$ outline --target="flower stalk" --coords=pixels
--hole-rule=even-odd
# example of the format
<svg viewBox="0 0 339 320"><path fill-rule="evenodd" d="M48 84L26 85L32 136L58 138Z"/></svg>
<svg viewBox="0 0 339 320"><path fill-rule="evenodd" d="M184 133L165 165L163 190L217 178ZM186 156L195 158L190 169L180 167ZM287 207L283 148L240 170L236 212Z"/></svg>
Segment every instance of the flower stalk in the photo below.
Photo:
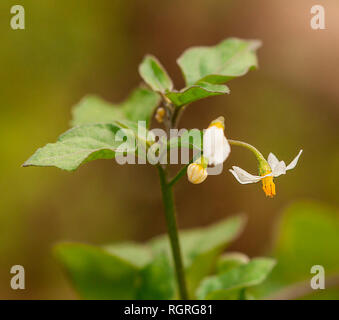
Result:
<svg viewBox="0 0 339 320"><path fill-rule="evenodd" d="M171 187L177 182L186 174L188 166L194 161L192 159L190 162L180 169L176 175L172 178L173 179L169 181L168 185Z"/></svg>
<svg viewBox="0 0 339 320"><path fill-rule="evenodd" d="M269 166L266 159L264 157L259 150L250 144L242 141L236 140L228 139L229 144L232 145L243 147L247 149L253 153L256 157L259 163L259 167L268 167L269 169Z"/></svg>

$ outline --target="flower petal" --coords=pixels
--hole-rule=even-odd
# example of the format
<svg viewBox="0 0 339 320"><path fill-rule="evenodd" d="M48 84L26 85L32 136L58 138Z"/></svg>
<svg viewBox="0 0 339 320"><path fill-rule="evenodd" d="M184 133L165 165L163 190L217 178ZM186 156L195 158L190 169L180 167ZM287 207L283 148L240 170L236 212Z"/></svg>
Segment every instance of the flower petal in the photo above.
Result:
<svg viewBox="0 0 339 320"><path fill-rule="evenodd" d="M215 143L214 139L216 127L212 127L205 130L203 136L203 155L208 159L212 156L214 148L215 148Z"/></svg>
<svg viewBox="0 0 339 320"><path fill-rule="evenodd" d="M225 161L228 156L230 152L230 147L228 142L225 136L222 128L218 128L213 126L205 130L203 138L203 154L208 160L210 165L217 165L221 164Z"/></svg>
<svg viewBox="0 0 339 320"><path fill-rule="evenodd" d="M227 159L231 151L230 145L226 137L224 135L223 140L223 162Z"/></svg>
<svg viewBox="0 0 339 320"><path fill-rule="evenodd" d="M272 170L273 176L276 177L277 177L283 174L286 174L286 165L284 161L280 161Z"/></svg>
<svg viewBox="0 0 339 320"><path fill-rule="evenodd" d="M303 151L304 150L300 150L298 154L286 168L286 170L290 170L294 168L295 168L295 167L297 164L299 158Z"/></svg>
<svg viewBox="0 0 339 320"><path fill-rule="evenodd" d="M272 153L270 153L267 160L269 165L270 166L272 171L273 171L275 166L278 165L279 161L276 156Z"/></svg>
<svg viewBox="0 0 339 320"><path fill-rule="evenodd" d="M234 166L233 165L233 170L231 169L229 170L233 175L239 183L244 184L255 183L261 180L263 178L259 176L255 176L238 167Z"/></svg>

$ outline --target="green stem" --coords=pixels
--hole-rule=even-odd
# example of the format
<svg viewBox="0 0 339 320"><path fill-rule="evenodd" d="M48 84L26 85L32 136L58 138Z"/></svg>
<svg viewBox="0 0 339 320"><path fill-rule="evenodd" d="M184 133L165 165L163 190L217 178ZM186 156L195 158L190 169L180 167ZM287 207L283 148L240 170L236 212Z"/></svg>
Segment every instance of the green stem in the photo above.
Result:
<svg viewBox="0 0 339 320"><path fill-rule="evenodd" d="M228 139L229 144L232 145L244 147L249 150L252 151L255 155L257 159L260 163L265 162L263 163L267 163L266 159L264 157L260 152L260 151L253 146L245 142L240 141L236 140Z"/></svg>
<svg viewBox="0 0 339 320"><path fill-rule="evenodd" d="M177 280L180 297L182 299L188 299L188 296L182 259L177 226L175 208L174 203L174 199L172 187L168 182L167 174L167 170L158 165L158 170L159 174L163 201L168 232L174 261Z"/></svg>
<svg viewBox="0 0 339 320"><path fill-rule="evenodd" d="M173 186L176 182L180 180L181 177L186 174L187 168L193 161L193 159L191 159L190 162L180 169L177 173L168 184L169 187L173 187Z"/></svg>

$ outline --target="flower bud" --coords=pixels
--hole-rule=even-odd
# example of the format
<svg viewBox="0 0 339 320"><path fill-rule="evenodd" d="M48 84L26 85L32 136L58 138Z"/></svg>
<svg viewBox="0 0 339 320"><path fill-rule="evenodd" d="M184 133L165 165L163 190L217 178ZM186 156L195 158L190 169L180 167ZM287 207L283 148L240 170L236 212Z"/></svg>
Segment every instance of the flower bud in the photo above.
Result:
<svg viewBox="0 0 339 320"><path fill-rule="evenodd" d="M188 180L192 183L195 184L199 184L203 182L207 177L208 174L207 171L206 167L202 164L198 163L193 163L188 166L187 171Z"/></svg>
<svg viewBox="0 0 339 320"><path fill-rule="evenodd" d="M165 113L166 113L164 108L163 107L159 107L156 112L155 117L155 119L159 122L157 123L162 123L164 119Z"/></svg>

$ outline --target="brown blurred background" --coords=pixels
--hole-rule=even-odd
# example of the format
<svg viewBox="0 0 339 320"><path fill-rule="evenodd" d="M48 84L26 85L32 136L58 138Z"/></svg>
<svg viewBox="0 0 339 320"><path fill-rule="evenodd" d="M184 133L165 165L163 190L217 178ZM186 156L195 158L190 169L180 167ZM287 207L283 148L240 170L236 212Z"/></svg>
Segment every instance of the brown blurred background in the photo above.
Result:
<svg viewBox="0 0 339 320"><path fill-rule="evenodd" d="M53 168L20 168L21 164L39 147L54 140L69 127L71 107L87 93L95 93L112 102L121 101L141 80L136 69L145 53L155 54L166 68L179 90L184 84L175 59L187 48L196 45L213 45L230 36L261 39L264 45L259 51L260 69L229 83L231 95L211 98L191 105L182 119L181 127L201 129L220 114L226 117L228 137L248 141L260 149L265 156L271 151L288 163L302 147L304 151L297 168L276 180L277 196L273 199L266 199L260 185L239 185L226 169L238 165L256 174L256 160L247 151L234 148L222 175L210 177L201 185L195 186L182 179L176 190L179 225L183 228L205 225L237 212L246 212L249 220L243 235L231 248L253 256L266 253L274 232L274 225L282 209L296 199L313 199L334 205L338 204L338 178L339 160L338 141L339 65L339 2L335 0L310 1L228 0L124 0L22 1L2 0L0 4L0 106L1 110L0 125L0 298L60 299L76 297L50 253L53 244L64 239L99 244L128 240L142 241L166 231L156 170L150 166L119 166L113 161L105 160L89 163L73 174ZM10 289L10 266L22 264L26 270L26 290L17 292ZM26 31L10 29L10 7L15 4L23 4L26 11ZM312 30L310 26L310 8L318 2L324 6L326 14L326 30Z"/></svg>

